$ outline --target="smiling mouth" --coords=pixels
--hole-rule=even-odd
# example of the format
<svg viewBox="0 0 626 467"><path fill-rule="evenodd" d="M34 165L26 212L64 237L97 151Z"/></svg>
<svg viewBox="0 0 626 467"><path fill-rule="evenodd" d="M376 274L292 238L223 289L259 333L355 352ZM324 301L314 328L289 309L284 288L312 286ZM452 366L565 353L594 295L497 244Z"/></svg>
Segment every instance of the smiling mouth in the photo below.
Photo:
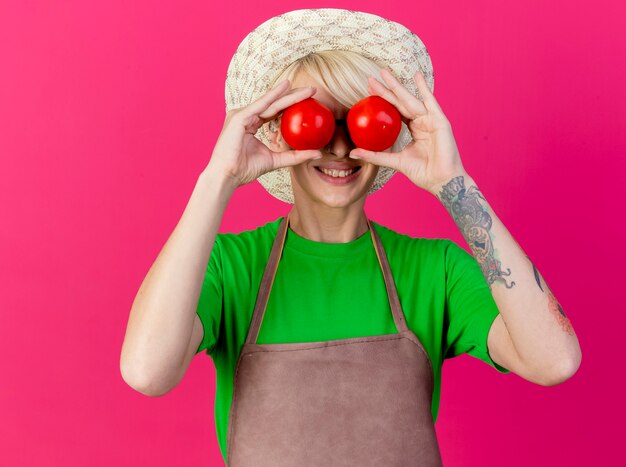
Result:
<svg viewBox="0 0 626 467"><path fill-rule="evenodd" d="M361 169L361 166L356 166L351 169L347 170L339 170L323 169L319 166L315 166L316 170L328 176L336 178L343 178L351 175L357 172Z"/></svg>

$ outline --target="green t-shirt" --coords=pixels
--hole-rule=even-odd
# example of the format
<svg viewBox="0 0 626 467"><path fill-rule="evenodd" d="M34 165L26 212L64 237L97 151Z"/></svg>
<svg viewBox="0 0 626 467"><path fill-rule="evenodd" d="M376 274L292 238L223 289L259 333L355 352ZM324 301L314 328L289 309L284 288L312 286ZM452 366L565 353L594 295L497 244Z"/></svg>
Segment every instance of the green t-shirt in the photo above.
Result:
<svg viewBox="0 0 626 467"><path fill-rule="evenodd" d="M257 341L261 344L321 341L393 333L397 332L391 311L382 272L369 231L349 243L322 243L301 237L289 228ZM449 239L415 238L395 232L371 220L384 246L408 327L417 335L430 357L434 372L434 390L432 402L432 417L436 421L439 404L441 370L444 359L467 353L487 363L503 373L510 372L490 359L487 347L488 331L499 312L478 263L469 253ZM232 397L234 370L248 330L261 281L282 216L255 229L237 233L218 233L211 254L197 309L204 328L204 337L196 352L205 351L213 360L216 370L215 425L222 456L226 459L227 433Z"/></svg>

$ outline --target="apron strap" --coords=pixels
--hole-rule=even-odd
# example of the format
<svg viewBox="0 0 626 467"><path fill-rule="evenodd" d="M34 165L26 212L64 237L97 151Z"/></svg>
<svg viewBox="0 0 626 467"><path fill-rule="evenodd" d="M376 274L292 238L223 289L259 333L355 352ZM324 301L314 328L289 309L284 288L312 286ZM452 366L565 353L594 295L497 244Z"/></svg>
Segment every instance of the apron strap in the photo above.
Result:
<svg viewBox="0 0 626 467"><path fill-rule="evenodd" d="M276 273L279 261L282 253L287 231L288 229L290 212L280 223L270 254L259 289L255 306L246 340L247 344L256 343L258 335ZM370 220L366 219L373 242L378 260L382 270L391 309L396 327L399 332L406 332L408 329L397 292L389 264L381 241Z"/></svg>

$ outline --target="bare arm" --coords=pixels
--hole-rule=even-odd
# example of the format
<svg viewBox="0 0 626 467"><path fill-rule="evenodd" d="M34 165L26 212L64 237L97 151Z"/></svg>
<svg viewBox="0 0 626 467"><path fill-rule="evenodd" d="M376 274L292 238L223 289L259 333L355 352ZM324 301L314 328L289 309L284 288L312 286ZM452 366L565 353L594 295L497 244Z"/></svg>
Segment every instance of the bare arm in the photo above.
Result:
<svg viewBox="0 0 626 467"><path fill-rule="evenodd" d="M576 372L581 362L582 352L572 324L535 265L531 261L497 216L478 188L474 180L465 172L460 173L435 187L432 191L444 205L460 229L483 273L500 313L494 321L488 336L488 349L493 360L529 381L544 385L555 385L564 382Z"/></svg>
<svg viewBox="0 0 626 467"><path fill-rule="evenodd" d="M227 205L237 185L235 181L212 167L210 163L203 173L199 176L192 194L180 220L141 284L132 306L121 353L120 368L123 379L133 388L146 395L157 396L165 394L177 385L182 378L203 336L202 324L195 313L212 248Z"/></svg>
<svg viewBox="0 0 626 467"><path fill-rule="evenodd" d="M495 318L488 334L487 345L491 357L496 363L530 381L544 385L555 385L567 380L578 370L582 359L582 352L572 324L540 273L497 216L463 166L451 125L432 92L432 87L420 70L413 76L420 96L409 90L386 68L379 72L388 86L383 85L373 76L368 77L368 90L373 94L383 97L400 111L413 139L400 153L392 153L353 148L349 157L392 168L406 175L415 185L428 191L437 197L452 216L468 244L484 276L499 311L499 316Z"/></svg>
<svg viewBox="0 0 626 467"><path fill-rule="evenodd" d="M274 152L254 136L260 127L273 119L285 108L314 94L316 89L308 87L290 88L286 79L247 106L228 111L224 125L216 143L208 165L198 179L188 204L179 222L143 281L132 306L121 353L120 368L123 379L132 387L145 395L158 396L167 393L181 380L202 339L204 331L196 312L209 259L226 206L236 188L255 180L261 175L281 167L293 166L322 156L319 150L291 150Z"/></svg>

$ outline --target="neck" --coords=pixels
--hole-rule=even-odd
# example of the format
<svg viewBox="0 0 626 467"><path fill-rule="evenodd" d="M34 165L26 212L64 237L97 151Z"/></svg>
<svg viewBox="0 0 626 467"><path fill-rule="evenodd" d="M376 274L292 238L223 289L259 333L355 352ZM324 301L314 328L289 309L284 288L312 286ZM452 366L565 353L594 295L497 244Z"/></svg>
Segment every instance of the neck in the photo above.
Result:
<svg viewBox="0 0 626 467"><path fill-rule="evenodd" d="M294 204L289 214L289 226L296 234L313 241L328 243L346 243L354 240L369 230L367 218L362 206L355 205L347 208L310 207L304 208Z"/></svg>

